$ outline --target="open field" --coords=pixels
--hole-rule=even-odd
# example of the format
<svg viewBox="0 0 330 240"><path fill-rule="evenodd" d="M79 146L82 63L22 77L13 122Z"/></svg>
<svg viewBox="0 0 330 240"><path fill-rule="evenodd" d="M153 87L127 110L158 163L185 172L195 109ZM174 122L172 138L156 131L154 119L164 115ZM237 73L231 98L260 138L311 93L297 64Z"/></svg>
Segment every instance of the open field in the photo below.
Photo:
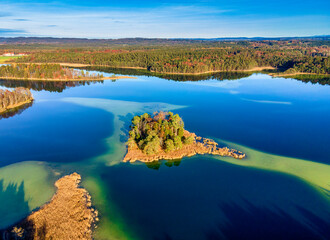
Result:
<svg viewBox="0 0 330 240"><path fill-rule="evenodd" d="M6 63L7 61L11 61L20 57L16 56L0 56L0 64Z"/></svg>

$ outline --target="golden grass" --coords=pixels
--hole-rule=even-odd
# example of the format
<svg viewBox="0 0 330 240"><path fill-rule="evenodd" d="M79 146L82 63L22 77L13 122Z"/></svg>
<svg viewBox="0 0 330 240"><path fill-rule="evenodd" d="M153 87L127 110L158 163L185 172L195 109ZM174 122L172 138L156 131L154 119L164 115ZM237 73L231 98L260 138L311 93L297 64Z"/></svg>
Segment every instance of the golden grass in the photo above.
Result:
<svg viewBox="0 0 330 240"><path fill-rule="evenodd" d="M33 213L17 225L7 231L4 235L4 239L33 239L37 240L46 239L58 240L73 239L78 239L87 240L92 239L92 228L97 220L97 211L92 208L91 203L91 198L88 192L84 188L80 188L79 185L81 178L79 174L73 172L73 174L65 176L54 183L58 190L49 203L45 205L39 210Z"/></svg>

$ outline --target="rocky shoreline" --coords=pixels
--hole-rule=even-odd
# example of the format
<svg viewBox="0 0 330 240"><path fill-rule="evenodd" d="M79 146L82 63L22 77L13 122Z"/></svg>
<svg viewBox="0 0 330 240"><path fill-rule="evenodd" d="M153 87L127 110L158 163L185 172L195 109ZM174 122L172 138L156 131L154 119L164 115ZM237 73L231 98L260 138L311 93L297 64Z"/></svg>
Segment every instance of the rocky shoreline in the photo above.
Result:
<svg viewBox="0 0 330 240"><path fill-rule="evenodd" d="M180 159L184 157L189 157L193 156L197 154L209 154L223 156L227 156L232 157L237 159L241 159L245 158L245 154L237 150L226 148L228 147L219 148L217 143L211 139L196 136L196 134L188 132L187 130L184 130L184 135L187 137L193 137L194 141L190 144L186 144L180 149L169 152L166 152L163 150L156 154L148 155L144 153L140 149L136 147L132 147L128 146L127 154L125 156L123 160L125 162L133 162L137 161L146 162L151 162L164 159L167 160Z"/></svg>
<svg viewBox="0 0 330 240"><path fill-rule="evenodd" d="M62 177L55 184L57 190L50 202L46 204L23 220L19 223L3 232L2 239L6 240L17 239L51 239L55 240L74 239L79 239L88 240L92 239L92 230L98 220L98 212L92 206L91 197L87 191L79 186L81 179L80 175L74 172L73 174Z"/></svg>

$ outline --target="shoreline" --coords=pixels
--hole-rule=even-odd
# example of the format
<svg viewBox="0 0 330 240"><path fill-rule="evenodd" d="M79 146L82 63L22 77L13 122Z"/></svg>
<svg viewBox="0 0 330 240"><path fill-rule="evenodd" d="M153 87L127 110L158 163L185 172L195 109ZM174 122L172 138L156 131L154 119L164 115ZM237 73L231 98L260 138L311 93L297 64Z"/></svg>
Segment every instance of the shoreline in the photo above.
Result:
<svg viewBox="0 0 330 240"><path fill-rule="evenodd" d="M19 64L35 64L39 65L44 64L58 64L64 67L107 67L117 69L129 69L146 70L149 72L158 74L177 75L200 75L216 73L227 72L250 72L268 70L272 70L276 69L276 68L269 66L260 67L256 67L251 69L235 70L226 71L222 70L217 70L202 72L193 73L171 72L165 72L151 71L146 68L142 67L137 67L119 66L105 65L91 64L71 63L58 63L54 62L40 63L21 63L9 62L6 64L14 64L12 63Z"/></svg>
<svg viewBox="0 0 330 240"><path fill-rule="evenodd" d="M0 110L0 114L6 113L8 111L12 110L12 109L20 107L28 103L32 103L30 102L34 101L33 97L32 99L22 102L19 103L11 106L10 107L3 110Z"/></svg>
<svg viewBox="0 0 330 240"><path fill-rule="evenodd" d="M273 77L282 77L302 75L315 75L330 76L330 74L318 73L310 73L299 72L295 73L289 73L283 74L269 73L268 75L272 76Z"/></svg>
<svg viewBox="0 0 330 240"><path fill-rule="evenodd" d="M145 70L151 73L157 74L174 75L184 75L191 76L202 75L218 73L237 72L260 72L266 70L276 70L276 68L271 66L255 67L250 69L234 70L227 71L223 70L217 70L202 72L193 73L171 72L161 72L148 70L147 68L141 67L116 66L106 65L89 64L75 63L63 63L50 62L46 63L20 63L21 64L38 64L36 65L44 64L58 64L64 67L76 67L80 68L87 67L107 67L115 69L128 69ZM298 73L283 74L279 73L277 76L277 73L264 73L266 74L273 77L281 77L299 75L321 75L330 76L330 74L308 73L304 72L300 72ZM7 64L18 64L18 63L12 62L7 62Z"/></svg>
<svg viewBox="0 0 330 240"><path fill-rule="evenodd" d="M266 66L264 67L256 67L251 69L237 70L223 71L225 70L218 70L202 72L194 73L180 73L162 72L150 71L150 72L159 74L176 75L200 75L216 73L234 72L256 72L266 70L275 70L276 68L270 66Z"/></svg>
<svg viewBox="0 0 330 240"><path fill-rule="evenodd" d="M95 79L88 78L72 79L61 79L43 78L29 78L11 77L6 77L0 76L0 79L9 80L14 80L33 81L51 81L64 82L73 81L71 82L84 81L96 81L109 80L128 79L137 79L137 77L126 76L110 77L106 77Z"/></svg>

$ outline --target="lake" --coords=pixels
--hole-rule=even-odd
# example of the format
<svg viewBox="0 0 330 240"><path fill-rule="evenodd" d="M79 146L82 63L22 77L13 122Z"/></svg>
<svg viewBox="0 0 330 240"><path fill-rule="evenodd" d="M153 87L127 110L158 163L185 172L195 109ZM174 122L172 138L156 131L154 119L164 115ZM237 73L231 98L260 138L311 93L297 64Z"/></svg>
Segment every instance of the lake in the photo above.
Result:
<svg viewBox="0 0 330 240"><path fill-rule="evenodd" d="M205 77L153 76L133 71L102 69L104 76L127 74L137 75L137 79L125 79L87 83L0 81L1 88L24 86L32 89L35 100L31 105L8 114L0 119L0 217L0 229L10 226L51 199L55 191L54 182L62 176L74 172L82 174L82 184L91 194L93 203L99 212L101 218L95 233L95 239L290 239L330 239L330 86L308 83L292 79L273 78L265 74L219 74ZM226 157L203 155L172 161L162 161L149 164L122 162L126 149L125 143L132 116L146 112L151 113L159 110L172 111L182 117L186 129L200 136L212 138L222 146L229 146L246 153L247 158L243 160Z"/></svg>

